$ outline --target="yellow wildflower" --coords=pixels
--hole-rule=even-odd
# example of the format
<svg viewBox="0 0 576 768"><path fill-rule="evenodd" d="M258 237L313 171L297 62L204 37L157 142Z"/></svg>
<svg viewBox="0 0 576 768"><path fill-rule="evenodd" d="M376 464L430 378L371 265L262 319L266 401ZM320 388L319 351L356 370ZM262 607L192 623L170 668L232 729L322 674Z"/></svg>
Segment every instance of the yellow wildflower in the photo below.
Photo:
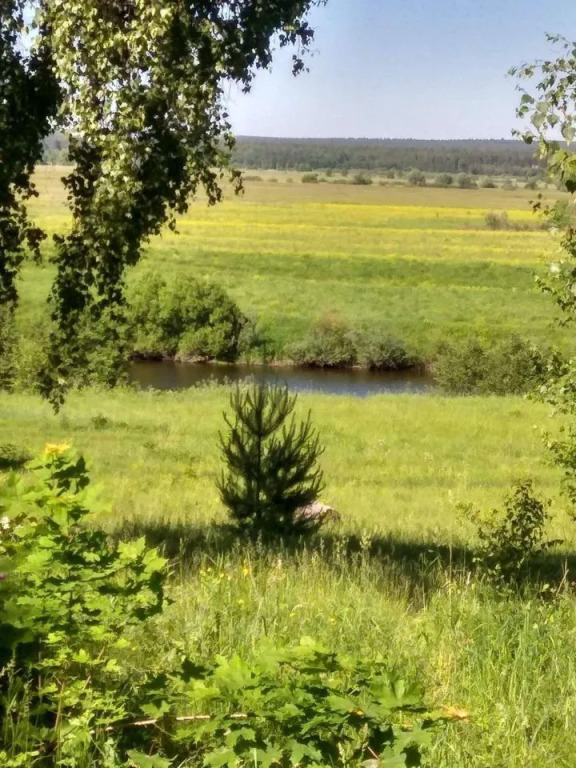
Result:
<svg viewBox="0 0 576 768"><path fill-rule="evenodd" d="M66 443L48 443L45 445L44 452L49 455L57 455L61 454L70 449L71 445L65 442Z"/></svg>

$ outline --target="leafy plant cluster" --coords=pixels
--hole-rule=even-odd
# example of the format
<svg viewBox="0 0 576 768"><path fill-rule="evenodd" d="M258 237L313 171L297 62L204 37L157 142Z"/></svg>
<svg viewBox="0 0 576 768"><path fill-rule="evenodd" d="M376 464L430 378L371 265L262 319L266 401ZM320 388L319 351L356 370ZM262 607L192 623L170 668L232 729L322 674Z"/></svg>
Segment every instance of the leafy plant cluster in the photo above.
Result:
<svg viewBox="0 0 576 768"><path fill-rule="evenodd" d="M238 658L217 657L211 665L198 666L176 644L164 662L148 666L132 662L133 629L162 612L167 575L167 562L141 540L113 544L89 522L95 507L84 460L65 445L47 445L44 454L28 466L36 480L9 474L0 487L0 761L5 768L174 768L190 763L215 768L222 766L359 766L363 764L418 766L430 736L444 717L426 711L417 692L378 662L366 662L343 657L306 640L294 648L263 647L250 664Z"/></svg>
<svg viewBox="0 0 576 768"><path fill-rule="evenodd" d="M546 541L545 530L548 522L550 502L542 500L535 495L532 481L528 480L518 484L505 501L504 510L494 510L487 515L483 515L477 510L466 507L466 516L477 524L477 532L480 545L477 561L487 576L494 582L508 584L517 581L534 559L559 541Z"/></svg>
<svg viewBox="0 0 576 768"><path fill-rule="evenodd" d="M170 357L180 359L218 360L232 362L237 359L252 327L249 320L221 287L215 284L191 279L169 283L157 273L147 272L132 287L128 294L128 322L132 355L148 357Z"/></svg>
<svg viewBox="0 0 576 768"><path fill-rule="evenodd" d="M413 168L408 175L408 181L410 185L419 187L428 186L440 187L444 188L453 186L462 189L468 189L477 188L478 185L473 176L464 172L460 173L455 176L447 173L442 173L435 177L433 180L429 181L424 171L417 168Z"/></svg>
<svg viewBox="0 0 576 768"><path fill-rule="evenodd" d="M422 362L397 339L386 332L375 328L353 328L337 314L326 314L311 326L307 337L299 344L293 345L289 350L290 357L298 364L318 367L339 368L358 365L375 370L399 370L417 367Z"/></svg>
<svg viewBox="0 0 576 768"><path fill-rule="evenodd" d="M17 300L17 276L28 249L38 259L40 244L45 235L29 221L26 204L29 199L37 194L31 178L35 165L42 156L44 138L49 132L51 118L55 116L58 87L51 68L51 54L48 46L41 44L29 55L25 54L22 32L25 26L25 12L27 3L22 0L0 0L0 146L2 150L0 169L0 313L6 307L13 309Z"/></svg>
<svg viewBox="0 0 576 768"><path fill-rule="evenodd" d="M179 738L187 747L178 756L193 756L198 764L213 768L241 766L342 766L379 765L420 766L423 751L442 715L427 713L416 690L388 673L383 664L376 662L360 662L329 652L309 639L304 639L299 646L281 649L268 648L260 651L254 663L248 664L238 658L218 659L214 669L200 671L191 686L187 681L180 685L181 707L201 703L205 711L215 713L212 717L181 734Z"/></svg>
<svg viewBox="0 0 576 768"><path fill-rule="evenodd" d="M79 319L76 328L77 344L81 346L84 363L81 368L71 367L69 386L77 388L92 386L112 387L126 380L126 363L131 357L204 361L213 360L233 362L240 356L262 358L267 354L266 342L253 321L244 315L236 304L221 287L214 283L191 279L167 282L158 272L148 271L132 283L128 291L126 312L121 322L110 309L104 309L96 320L85 315ZM32 333L21 328L19 333L10 310L0 308L0 389L39 392L43 371L48 364L48 331L39 327Z"/></svg>
<svg viewBox="0 0 576 768"><path fill-rule="evenodd" d="M444 342L438 346L432 364L432 370L435 381L440 390L450 394L469 395L504 395L523 394L536 390L546 382L553 370L559 370L563 364L559 354L552 350L542 351L517 336L510 336L499 339L485 340L478 338L468 338L460 341Z"/></svg>
<svg viewBox="0 0 576 768"><path fill-rule="evenodd" d="M102 750L106 751L106 727L130 713L132 682L118 661L127 643L126 630L162 609L166 562L142 540L111 546L105 534L86 525L91 503L85 462L65 445L47 445L44 454L30 466L38 479L31 485L24 476L10 475L1 486L0 506L3 523L0 539L0 663L0 754L2 765L9 767L36 765L46 766L87 764Z"/></svg>
<svg viewBox="0 0 576 768"><path fill-rule="evenodd" d="M559 257L551 264L548 276L537 279L541 288L550 295L560 312L560 325L571 325L576 317L576 158L572 145L576 136L576 43L558 35L548 35L548 41L557 47L558 53L556 57L513 68L510 73L519 79L520 103L516 113L526 124L526 129L518 134L526 144L537 147L540 158L545 162L549 176L559 189L569 194L569 198L552 204L545 204L539 194L533 205L535 211L541 213L559 244ZM554 369L541 390L542 398L552 404L557 412L568 418L561 428L559 437L547 440L555 461L564 473L563 485L572 504L576 503L576 429L574 425L576 410L576 368L574 359L568 359L559 369Z"/></svg>

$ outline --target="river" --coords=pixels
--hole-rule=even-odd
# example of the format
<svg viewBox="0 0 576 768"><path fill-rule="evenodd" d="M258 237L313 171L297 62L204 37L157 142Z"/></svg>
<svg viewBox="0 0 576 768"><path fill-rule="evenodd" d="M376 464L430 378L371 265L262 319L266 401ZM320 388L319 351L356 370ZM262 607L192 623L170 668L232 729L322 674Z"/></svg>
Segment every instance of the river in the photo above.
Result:
<svg viewBox="0 0 576 768"><path fill-rule="evenodd" d="M425 394L433 392L434 384L431 377L411 371L377 372L358 369L329 369L265 366L192 364L168 361L154 362L138 362L130 364L130 379L142 389L177 390L213 382L220 384L234 383L250 378L256 381L272 384L286 384L293 392L315 392L334 395L338 394L362 397L377 394L396 393Z"/></svg>

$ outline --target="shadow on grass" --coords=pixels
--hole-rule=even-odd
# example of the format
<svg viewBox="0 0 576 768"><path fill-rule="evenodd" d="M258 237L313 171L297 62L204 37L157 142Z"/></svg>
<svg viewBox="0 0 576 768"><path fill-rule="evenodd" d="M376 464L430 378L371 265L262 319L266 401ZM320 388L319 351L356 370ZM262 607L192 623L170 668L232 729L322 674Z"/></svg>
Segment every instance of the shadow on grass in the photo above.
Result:
<svg viewBox="0 0 576 768"><path fill-rule="evenodd" d="M0 472L5 472L18 471L23 469L24 465L32 459L32 454L12 444L0 444Z"/></svg>
<svg viewBox="0 0 576 768"><path fill-rule="evenodd" d="M480 567L474 550L462 545L453 545L403 538L396 535L347 531L340 531L335 527L326 527L319 533L306 536L283 538L254 539L240 533L231 526L214 524L193 524L129 520L113 532L114 539L130 539L144 536L150 546L159 547L164 555L185 568L194 568L207 558L216 562L223 557L236 555L240 559L248 557L273 562L279 558L285 561L295 557L303 562L306 556L317 556L328 566L341 571L346 568L355 569L359 564L381 570L382 579L396 581L410 594L419 593L424 594L441 586L451 579L467 580L473 575L479 575ZM576 553L549 550L535 558L529 563L518 583L519 588L539 587L545 584L555 587L571 579L570 574L576 574Z"/></svg>

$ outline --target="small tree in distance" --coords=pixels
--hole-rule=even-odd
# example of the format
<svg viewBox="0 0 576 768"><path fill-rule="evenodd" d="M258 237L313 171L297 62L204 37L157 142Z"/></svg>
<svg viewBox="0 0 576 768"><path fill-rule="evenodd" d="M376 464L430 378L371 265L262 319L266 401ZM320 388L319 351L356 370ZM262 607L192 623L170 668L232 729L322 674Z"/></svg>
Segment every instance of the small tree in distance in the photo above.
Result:
<svg viewBox="0 0 576 768"><path fill-rule="evenodd" d="M408 181L410 185L415 186L426 186L427 181L426 176L423 172L418 169L413 169L408 176Z"/></svg>
<svg viewBox="0 0 576 768"><path fill-rule="evenodd" d="M226 435L220 435L222 455L227 466L217 484L221 499L230 512L230 516L240 528L253 533L283 534L308 532L318 527L319 522L298 513L299 509L314 502L324 487L323 474L316 462L323 452L318 436L311 423L310 412L304 422L296 423L293 413L297 397L290 395L286 387L255 384L245 389L238 387L229 398L233 416L223 415L229 429Z"/></svg>

